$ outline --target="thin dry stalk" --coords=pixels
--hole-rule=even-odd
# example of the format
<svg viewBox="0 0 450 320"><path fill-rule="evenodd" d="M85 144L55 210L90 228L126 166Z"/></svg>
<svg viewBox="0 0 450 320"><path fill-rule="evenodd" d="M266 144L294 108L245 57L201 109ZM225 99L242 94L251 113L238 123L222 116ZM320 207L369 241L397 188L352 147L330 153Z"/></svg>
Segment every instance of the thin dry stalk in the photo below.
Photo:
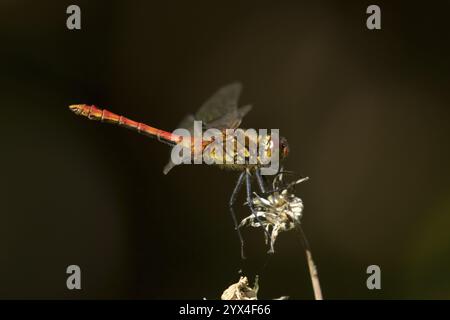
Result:
<svg viewBox="0 0 450 320"><path fill-rule="evenodd" d="M296 226L299 233L300 239L305 250L309 271L315 298L315 300L323 300L323 298L319 280L319 278L316 266L312 257L312 255L309 243L305 234L303 230L299 224Z"/></svg>

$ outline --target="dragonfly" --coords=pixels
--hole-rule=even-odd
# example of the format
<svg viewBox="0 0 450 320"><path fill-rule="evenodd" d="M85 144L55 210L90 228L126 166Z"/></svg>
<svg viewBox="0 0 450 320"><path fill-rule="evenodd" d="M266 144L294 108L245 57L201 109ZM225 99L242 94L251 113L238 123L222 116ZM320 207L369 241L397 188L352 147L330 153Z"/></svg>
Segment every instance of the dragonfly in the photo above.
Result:
<svg viewBox="0 0 450 320"><path fill-rule="evenodd" d="M198 110L195 114L187 115L177 127L186 129L190 133L194 133L194 121L202 121L202 131L213 128L224 132L228 129L238 129L245 115L251 110L252 106L248 105L238 108L238 102L242 89L241 83L236 82L225 86L216 91ZM126 128L155 139L172 147L185 142L184 136L159 129L114 113L105 109L98 108L93 105L77 104L68 106L74 113L92 120L113 124ZM245 260L244 247L244 241L240 231L234 208L238 196L244 184L246 185L246 203L249 207L256 220L259 220L252 198L252 181L254 176L262 194L269 194L261 169L265 164L259 160L250 164L247 158L243 163L222 163L217 165L222 168L241 172L240 173L228 203L229 210L241 245L241 257ZM277 149L273 149L275 145L270 137L264 141L256 141L265 144L264 148L266 153L278 152L280 161L284 159L289 155L289 147L287 141L284 137L279 137ZM203 139L201 146L203 153L213 158L213 148L209 153L208 148L211 144L213 139ZM162 172L166 174L177 165L170 159ZM248 148L250 141L246 139L244 148ZM194 149L194 142L190 141L190 148ZM233 141L233 146L237 146L238 141ZM228 154L230 150L224 150L223 154ZM269 249L269 253L273 253L273 249Z"/></svg>

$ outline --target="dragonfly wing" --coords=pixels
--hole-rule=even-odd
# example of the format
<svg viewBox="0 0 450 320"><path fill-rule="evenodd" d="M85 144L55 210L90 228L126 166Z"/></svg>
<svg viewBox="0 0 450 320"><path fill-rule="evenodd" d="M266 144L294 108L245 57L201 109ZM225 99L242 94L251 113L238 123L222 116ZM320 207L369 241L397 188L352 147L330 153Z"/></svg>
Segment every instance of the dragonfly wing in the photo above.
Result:
<svg viewBox="0 0 450 320"><path fill-rule="evenodd" d="M184 117L182 121L178 124L177 128L181 128L186 129L192 134L194 129L194 123L195 119L194 115L190 114Z"/></svg>
<svg viewBox="0 0 450 320"><path fill-rule="evenodd" d="M233 129L238 128L244 116L250 111L252 107L251 105L248 105L243 107L226 114L219 118L210 122L205 125L205 128L230 129Z"/></svg>
<svg viewBox="0 0 450 320"><path fill-rule="evenodd" d="M195 117L192 115L188 115L178 124L177 128L184 129L188 130L191 136L193 135L194 131L194 123ZM173 168L178 165L174 163L170 157L168 162L165 167L164 166L163 172L165 175Z"/></svg>
<svg viewBox="0 0 450 320"><path fill-rule="evenodd" d="M250 111L251 111L252 107L251 105L247 105L238 109L238 114L241 119Z"/></svg>
<svg viewBox="0 0 450 320"><path fill-rule="evenodd" d="M182 122L179 124L178 128L184 128L188 130L192 136L194 133L194 120L199 120L203 122L203 129L211 128L224 129L234 129L239 126L243 118L251 109L250 104L238 109L238 102L242 89L242 84L235 82L221 88L206 101L200 108L194 116L190 115L184 118ZM170 158L163 171L166 175L175 165Z"/></svg>
<svg viewBox="0 0 450 320"><path fill-rule="evenodd" d="M228 85L221 88L203 104L197 112L195 118L204 122L207 127L213 127L210 123L215 123L215 128L220 127L229 127L229 123L236 122L236 118L239 118L238 105L238 100L243 86L237 82Z"/></svg>

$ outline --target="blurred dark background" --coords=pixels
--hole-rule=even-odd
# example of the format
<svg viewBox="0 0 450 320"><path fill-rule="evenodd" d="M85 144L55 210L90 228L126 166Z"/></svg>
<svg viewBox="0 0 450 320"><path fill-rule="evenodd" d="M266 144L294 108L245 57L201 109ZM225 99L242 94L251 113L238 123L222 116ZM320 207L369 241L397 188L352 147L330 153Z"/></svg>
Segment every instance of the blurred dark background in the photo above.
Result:
<svg viewBox="0 0 450 320"><path fill-rule="evenodd" d="M368 1L160 1L2 1L0 8L0 58L2 166L0 224L0 298L148 298L153 299L218 298L227 286L238 280L240 268L251 278L260 273L260 298L274 298L285 294L295 299L309 299L313 297L303 252L294 233L281 233L276 245L277 252L266 267L262 231L246 229L248 261L240 262L239 244L226 206L238 174L205 166L176 167L167 177L161 173L170 153L168 147L133 132L76 117L66 106L76 103L93 104L164 129L173 130L184 115L194 111L219 87L237 79L245 85L241 102L255 106L242 123L245 128L279 128L290 142L291 152L286 168L311 179L296 190L305 203L303 226L310 240L326 298L450 298L450 257L449 46L448 7L445 2L375 1L382 9L382 31L369 31L366 27ZM82 291L69 291L66 287L66 266L77 263L82 269ZM66 7L72 3L81 6L82 30L70 32L66 27ZM373 263L382 267L382 290L369 291L366 287L366 268ZM240 218L248 215L242 196L238 203Z"/></svg>

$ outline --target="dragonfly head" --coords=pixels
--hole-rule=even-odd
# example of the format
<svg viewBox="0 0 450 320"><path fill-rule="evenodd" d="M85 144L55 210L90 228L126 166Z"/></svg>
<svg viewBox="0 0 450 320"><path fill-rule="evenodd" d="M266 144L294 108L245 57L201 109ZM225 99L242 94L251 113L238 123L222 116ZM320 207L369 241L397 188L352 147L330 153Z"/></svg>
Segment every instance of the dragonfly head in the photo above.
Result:
<svg viewBox="0 0 450 320"><path fill-rule="evenodd" d="M286 138L280 136L279 145L280 158L283 159L287 157L289 153L289 146Z"/></svg>

